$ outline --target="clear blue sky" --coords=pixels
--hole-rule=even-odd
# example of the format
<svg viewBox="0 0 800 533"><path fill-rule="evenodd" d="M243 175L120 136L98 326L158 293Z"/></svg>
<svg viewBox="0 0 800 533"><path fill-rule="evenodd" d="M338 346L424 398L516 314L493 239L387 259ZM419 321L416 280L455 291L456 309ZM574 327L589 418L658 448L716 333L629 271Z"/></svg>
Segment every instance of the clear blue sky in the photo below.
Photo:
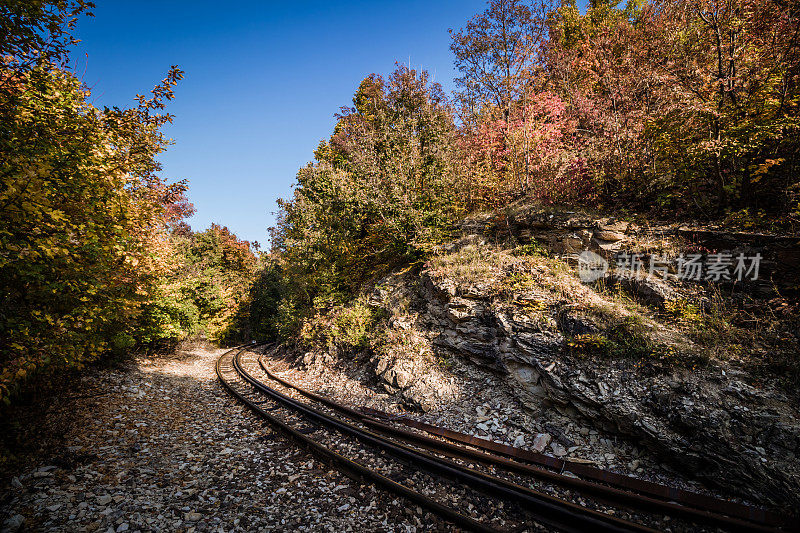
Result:
<svg viewBox="0 0 800 533"><path fill-rule="evenodd" d="M297 169L312 159L312 150L332 132L335 112L350 103L359 81L372 72L387 75L398 61L427 69L450 92L455 72L449 48L448 28L460 28L473 15L485 10L486 0L421 0L356 2L288 1L96 1L95 17L80 20L76 36L82 40L74 54L75 70L91 89L95 106L131 106L136 93L147 93L175 63L186 72L167 110L177 117L165 133L176 141L161 158L166 178L189 180L189 197L198 211L189 221L195 230L204 229L213 221L227 226L242 238L267 244L267 227L273 223L277 197L289 197Z"/></svg>

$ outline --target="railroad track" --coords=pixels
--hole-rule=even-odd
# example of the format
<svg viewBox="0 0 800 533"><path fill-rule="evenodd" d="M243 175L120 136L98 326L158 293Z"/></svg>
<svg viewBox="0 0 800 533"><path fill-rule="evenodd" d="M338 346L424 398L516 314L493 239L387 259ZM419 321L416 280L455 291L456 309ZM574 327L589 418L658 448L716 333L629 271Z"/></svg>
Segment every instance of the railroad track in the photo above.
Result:
<svg viewBox="0 0 800 533"><path fill-rule="evenodd" d="M725 530L746 531L779 531L779 525L791 530L793 523L785 524L785 518L750 507L645 482L632 489L618 478L632 479L580 465L585 479L547 469L555 459L495 443L475 442L471 436L370 410L356 410L305 390L277 376L263 359L243 347L224 353L217 362L217 373L224 386L238 399L271 424L286 432L317 455L349 474L364 478L417 504L460 528L476 531L654 531L662 528L664 515L679 518L671 523L673 530L693 530L698 523ZM553 487L539 488L543 483L561 486L554 494ZM694 505L678 504L675 500L689 502ZM410 431L409 426L424 432ZM582 506L567 500L581 501Z"/></svg>

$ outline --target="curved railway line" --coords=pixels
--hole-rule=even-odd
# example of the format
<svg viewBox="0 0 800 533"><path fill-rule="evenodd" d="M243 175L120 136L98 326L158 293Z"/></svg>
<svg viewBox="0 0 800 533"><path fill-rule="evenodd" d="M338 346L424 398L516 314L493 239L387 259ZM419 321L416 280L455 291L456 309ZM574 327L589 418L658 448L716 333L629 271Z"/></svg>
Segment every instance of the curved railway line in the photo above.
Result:
<svg viewBox="0 0 800 533"><path fill-rule="evenodd" d="M473 531L586 531L633 532L662 530L666 515L673 531L692 531L700 527L708 531L800 531L793 519L753 507L660 485L480 439L420 422L368 409L355 409L301 388L277 376L262 356L239 346L221 355L216 366L218 377L228 391L260 417L298 441L316 455L350 475L367 480L413 502L458 527Z"/></svg>

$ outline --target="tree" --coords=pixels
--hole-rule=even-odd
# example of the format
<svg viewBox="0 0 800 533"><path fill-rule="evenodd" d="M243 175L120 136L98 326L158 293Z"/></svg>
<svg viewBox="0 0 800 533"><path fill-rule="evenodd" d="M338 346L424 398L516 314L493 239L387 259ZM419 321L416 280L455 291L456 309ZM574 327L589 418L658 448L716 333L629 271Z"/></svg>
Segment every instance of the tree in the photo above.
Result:
<svg viewBox="0 0 800 533"><path fill-rule="evenodd" d="M451 49L455 57L455 64L461 75L455 82L460 89L458 94L468 116L474 116L480 111L480 107L489 103L500 110L503 120L509 120L513 103L521 100L540 58L540 48L546 35L547 3L539 2L532 8L521 0L491 0L485 12L472 18L463 29L456 31L450 30L452 40Z"/></svg>
<svg viewBox="0 0 800 533"><path fill-rule="evenodd" d="M688 0L678 3L659 1L651 9L651 18L656 24L648 26L650 53L655 60L659 103L664 112L653 120L652 134L659 146L658 164L673 177L677 185L697 197L704 212L713 216L733 208L786 212L791 209L789 190L796 181L800 108L800 21L796 7L788 3L757 0L738 2L723 0Z"/></svg>
<svg viewBox="0 0 800 533"><path fill-rule="evenodd" d="M303 316L321 310L352 295L361 283L399 262L411 259L430 246L447 227L461 205L454 166L455 127L450 109L441 87L430 82L427 73L400 66L386 79L374 74L364 79L353 98L353 106L342 109L330 140L321 144L315 153L316 161L299 171L293 199L281 202L277 225L272 231L274 252L278 254L287 289L281 313L288 330L296 331Z"/></svg>
<svg viewBox="0 0 800 533"><path fill-rule="evenodd" d="M622 10L612 2L594 2L584 16L573 6L563 6L552 17L546 67L548 86L569 102L569 111L579 123L574 147L587 161L604 203L698 214L713 218L741 208L786 213L793 209L791 194L797 162L798 92L798 18L790 5L763 0L740 2L722 0L659 0L647 4L628 2Z"/></svg>
<svg viewBox="0 0 800 533"><path fill-rule="evenodd" d="M530 6L519 0L492 0L486 11L470 20L462 31L450 31L452 39L451 48L455 56L455 63L461 75L456 81L464 134L475 136L488 129L501 132L500 145L495 155L502 157L493 166L504 174L501 179L515 180L519 193L526 192L530 180L530 168L525 157L520 155L520 150L527 151L528 145L518 146L509 140L512 116L516 112L522 122L526 121L527 98L536 82L537 73L541 66L543 47L546 41L549 4L547 0L539 0ZM466 145L487 142L473 138Z"/></svg>
<svg viewBox="0 0 800 533"><path fill-rule="evenodd" d="M280 314L283 295L287 293L279 262L272 255L266 254L261 257L260 266L255 274L247 294L239 300L236 312L228 327L223 333L223 337L226 342L246 341L255 340L263 342L271 342L280 339L279 323L281 324Z"/></svg>
<svg viewBox="0 0 800 533"><path fill-rule="evenodd" d="M170 268L160 279L153 294L143 306L142 316L136 329L136 337L140 344L152 349L171 345L191 335L203 333L211 340L216 342L237 339L247 332L250 324L242 320L241 312L247 308L246 301L260 264L249 242L240 239L226 227L213 223L206 231L193 233L180 226L175 228L170 235L170 245L173 252Z"/></svg>
<svg viewBox="0 0 800 533"><path fill-rule="evenodd" d="M643 19L640 5L629 1L622 10L613 2L593 2L583 16L574 5L562 6L551 18L546 70L548 87L569 102L569 113L577 123L573 146L576 153L585 161L603 200L609 203L638 201L643 204L647 202L652 176L647 176L647 167L652 161L652 148L643 132L653 109L653 80L652 59L645 51L642 40L642 27L652 21Z"/></svg>
<svg viewBox="0 0 800 533"><path fill-rule="evenodd" d="M184 197L186 182L169 183L160 176L156 157L169 143L159 129L173 117L160 111L173 96L172 88L183 75L175 66L149 96L138 96L138 105L130 109L96 109L86 101L90 93L56 61L64 61L74 16L91 4L80 2L22 2L2 4L3 51L13 55L4 57L0 71L0 281L4 289L0 298L0 398L6 403L29 375L48 370L79 367L113 350L131 347L141 305L150 297L169 258L168 228L192 209Z"/></svg>

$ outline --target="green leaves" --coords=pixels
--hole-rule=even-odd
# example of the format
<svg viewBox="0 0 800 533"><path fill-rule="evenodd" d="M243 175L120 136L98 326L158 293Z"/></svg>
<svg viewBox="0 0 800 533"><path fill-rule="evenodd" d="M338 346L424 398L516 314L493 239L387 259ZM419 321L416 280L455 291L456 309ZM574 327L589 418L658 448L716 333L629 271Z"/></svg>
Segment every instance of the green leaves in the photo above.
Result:
<svg viewBox="0 0 800 533"><path fill-rule="evenodd" d="M282 201L277 226L271 229L276 259L280 266L282 303L269 308L269 319L277 321L275 329L285 333L299 330L303 318L325 310L349 297L367 280L379 275L395 264L413 259L446 231L463 206L456 163L455 130L451 111L440 85L430 83L428 74L400 66L385 80L374 73L363 80L353 97L354 107L343 109L329 142L321 144L315 152L316 161L298 172L294 197L289 201Z"/></svg>
<svg viewBox="0 0 800 533"><path fill-rule="evenodd" d="M155 158L168 144L158 129L166 118L149 113L180 76L180 71L174 68L163 85L156 88L154 100L134 109L97 110L86 101L88 93L72 74L44 61L24 67L13 62L3 62L0 78L0 93L0 155L0 282L5 289L0 297L0 394L5 400L33 375L65 367L80 367L112 350L128 348L142 303L153 293L169 252L165 245L168 228L192 207L184 199L185 184L168 184L156 174L160 168ZM53 5L35 3L49 10Z"/></svg>
<svg viewBox="0 0 800 533"><path fill-rule="evenodd" d="M173 255L169 270L159 280L155 291L144 306L135 334L140 343L151 348L172 344L190 335L203 332L212 340L221 341L236 338L246 330L239 317L248 304L248 293L256 275L258 260L250 248L250 243L240 240L225 227L214 224L204 232L185 234L176 231L172 234L169 241Z"/></svg>

